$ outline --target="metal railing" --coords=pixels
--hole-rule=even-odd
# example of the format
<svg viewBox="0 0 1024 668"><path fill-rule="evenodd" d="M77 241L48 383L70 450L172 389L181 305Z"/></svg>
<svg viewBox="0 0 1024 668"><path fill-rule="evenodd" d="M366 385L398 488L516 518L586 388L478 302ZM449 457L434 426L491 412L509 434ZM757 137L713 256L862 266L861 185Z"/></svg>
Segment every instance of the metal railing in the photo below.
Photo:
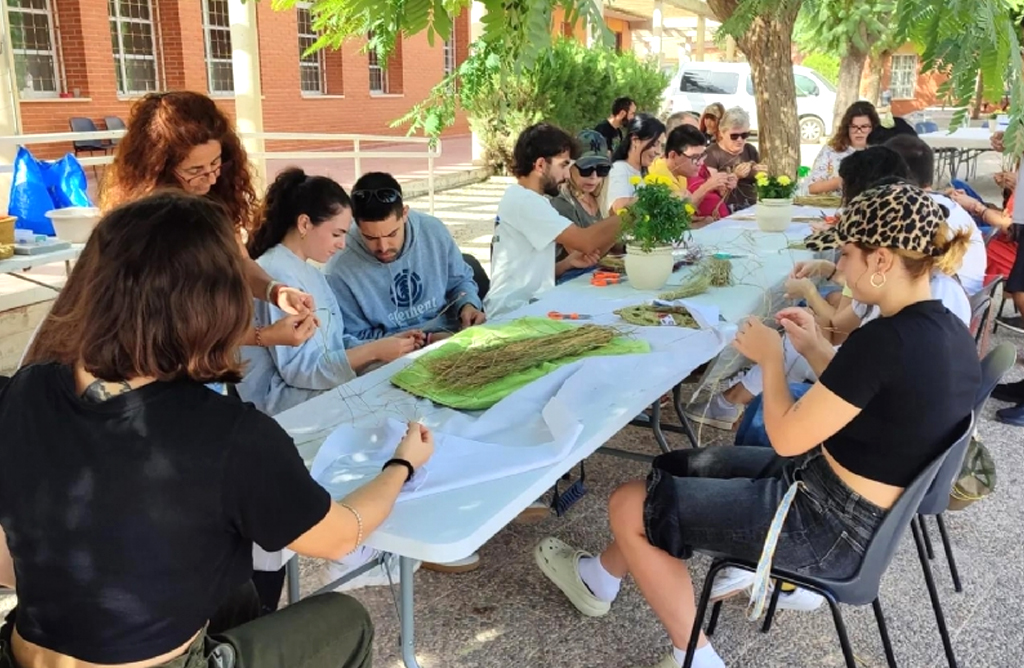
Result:
<svg viewBox="0 0 1024 668"><path fill-rule="evenodd" d="M435 186L435 162L441 155L441 141L422 137L351 134L325 134L274 132L248 133L238 133L242 139L256 139L266 141L304 141L352 143L352 150L344 151L327 150L307 151L256 151L248 153L251 158L302 160L349 159L354 160L354 171L357 178L362 172L362 159L425 159L427 163L427 177L430 214L434 214ZM37 144L120 139L124 134L124 130L103 130L92 132L67 132L0 136L0 148L23 146ZM366 150L362 147L367 143L388 143L421 144L425 146L425 151ZM78 159L83 167L112 164L113 155L83 157ZM0 164L0 175L13 173L13 165Z"/></svg>

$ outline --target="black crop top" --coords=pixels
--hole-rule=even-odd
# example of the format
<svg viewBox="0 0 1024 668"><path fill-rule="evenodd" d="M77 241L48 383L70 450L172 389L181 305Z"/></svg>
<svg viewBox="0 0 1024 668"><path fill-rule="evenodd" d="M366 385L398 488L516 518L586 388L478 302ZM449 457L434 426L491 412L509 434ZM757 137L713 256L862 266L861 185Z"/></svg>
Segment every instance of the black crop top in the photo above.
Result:
<svg viewBox="0 0 1024 668"><path fill-rule="evenodd" d="M70 369L53 364L23 368L0 391L0 520L16 568L18 604L16 627L25 640L90 663L117 664L150 659L182 645L205 624L227 597L251 577L253 541L270 551L285 547L320 521L329 510L330 496L311 479L291 439L276 422L252 407L191 382L154 383L94 405L76 396Z"/></svg>
<svg viewBox="0 0 1024 668"><path fill-rule="evenodd" d="M975 343L963 323L937 300L914 303L891 317L879 318L852 332L821 376L819 381L832 392L863 410L851 422L825 441L824 446L839 464L856 474L885 484L907 487L921 470L952 444L957 429L973 408L981 374Z"/></svg>

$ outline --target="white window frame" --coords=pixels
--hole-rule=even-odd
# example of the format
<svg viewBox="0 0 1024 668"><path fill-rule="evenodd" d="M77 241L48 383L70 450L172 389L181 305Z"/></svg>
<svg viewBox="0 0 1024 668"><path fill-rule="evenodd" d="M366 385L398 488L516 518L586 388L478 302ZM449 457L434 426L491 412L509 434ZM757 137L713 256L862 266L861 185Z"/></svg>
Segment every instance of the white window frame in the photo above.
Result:
<svg viewBox="0 0 1024 668"><path fill-rule="evenodd" d="M446 76L453 74L457 68L456 29L453 23L449 39L444 41L443 48L443 55L444 61L443 74Z"/></svg>
<svg viewBox="0 0 1024 668"><path fill-rule="evenodd" d="M227 26L214 24L211 20L210 0L202 0L202 13L208 84L208 90L211 96L234 96L233 69L233 58L215 58L212 54L213 33L218 32L223 32L227 34L229 45L231 41L230 21ZM214 65L226 63L231 67L232 79L230 89L224 90L215 89ZM227 0L224 0L226 12L227 10Z"/></svg>
<svg viewBox="0 0 1024 668"><path fill-rule="evenodd" d="M155 19L154 6L152 0L136 0L140 2L145 2L149 10L149 20L121 16L120 2L116 0L113 2L114 14L110 14L110 5L108 1L108 18L110 23L116 26L117 44L117 51L113 54L116 67L121 70L121 81L124 88L118 87L118 95L123 96L143 95L158 90L161 86L161 72L157 56L159 38L158 23ZM149 54L125 54L124 49L124 35L122 27L124 23L129 23L149 25L151 29L153 52ZM147 60L153 62L154 86L153 90L131 90L127 88L129 84L126 65L128 60Z"/></svg>
<svg viewBox="0 0 1024 668"><path fill-rule="evenodd" d="M914 54L896 54L891 57L890 78L890 90L893 100L914 100L916 96L918 69L918 56ZM906 62L910 64L909 72L905 66Z"/></svg>
<svg viewBox="0 0 1024 668"><path fill-rule="evenodd" d="M390 91L388 71L386 65L380 65L378 54L373 50L368 50L368 60L369 90L371 95L387 95ZM372 33L368 37L368 41L372 39ZM375 86L375 74L377 78L376 87Z"/></svg>
<svg viewBox="0 0 1024 668"><path fill-rule="evenodd" d="M39 15L44 15L46 19L50 43L50 49L21 49L13 47L13 39L11 44L13 56L16 62L19 56L40 55L47 55L51 57L55 90L51 91L40 91L19 89L19 94L24 97L35 98L43 98L58 97L63 90L64 83L60 74L58 47L54 25L55 24L52 0L45 0L46 8L42 10L31 8L10 6L8 1L8 15L16 13Z"/></svg>
<svg viewBox="0 0 1024 668"><path fill-rule="evenodd" d="M302 45L302 38L311 39L315 42L321 36L313 32L307 33L298 32L299 46L300 90L301 94L307 96L320 96L326 94L326 71L324 53L322 49L317 51L313 56L316 60L303 60L303 54L305 50ZM316 71L319 90L310 91L302 88L303 79L302 74L304 69ZM311 10L313 5L309 2L297 2L296 11L297 29L301 24L298 13L304 11L309 14L311 32L313 19Z"/></svg>

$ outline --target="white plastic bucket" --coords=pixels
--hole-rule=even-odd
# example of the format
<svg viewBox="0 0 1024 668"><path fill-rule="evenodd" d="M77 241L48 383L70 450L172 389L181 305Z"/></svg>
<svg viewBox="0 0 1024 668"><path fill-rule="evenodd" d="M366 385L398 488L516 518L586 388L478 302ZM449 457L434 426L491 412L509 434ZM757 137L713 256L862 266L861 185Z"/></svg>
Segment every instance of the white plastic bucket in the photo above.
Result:
<svg viewBox="0 0 1024 668"><path fill-rule="evenodd" d="M73 243L86 243L88 239L101 217L100 210L95 207L68 207L49 211L45 215L51 220L58 239Z"/></svg>

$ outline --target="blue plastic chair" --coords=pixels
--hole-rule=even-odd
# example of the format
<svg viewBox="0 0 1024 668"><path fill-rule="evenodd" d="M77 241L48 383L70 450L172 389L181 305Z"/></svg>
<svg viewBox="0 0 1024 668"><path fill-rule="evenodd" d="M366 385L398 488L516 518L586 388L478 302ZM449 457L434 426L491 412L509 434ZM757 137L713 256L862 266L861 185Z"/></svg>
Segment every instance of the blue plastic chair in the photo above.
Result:
<svg viewBox="0 0 1024 668"><path fill-rule="evenodd" d="M959 438L948 450L929 464L905 490L886 515L869 544L857 573L849 579L839 580L808 576L786 570L773 568L770 573L776 584L769 606L764 630L768 629L782 589L779 583L784 582L813 591L824 597L830 607L847 668L857 667L839 604L860 605L872 604L888 665L895 668L896 664L884 616L878 596L881 579L899 546L903 534L914 519L924 497L931 487L947 457L962 460L974 429L974 414L962 423ZM720 553L709 553L714 559L705 580L699 601L683 668L690 668L704 617L706 613L715 576L723 568L732 566L751 571L756 569L756 563ZM709 637L713 634L721 607L720 601L715 603L706 633Z"/></svg>
<svg viewBox="0 0 1024 668"><path fill-rule="evenodd" d="M962 592L962 586L943 517L943 513L948 509L951 490L961 470L967 450L966 443L960 452L951 452L940 469L934 482L922 501L918 511L918 516L911 526L929 594L949 665L953 668L957 665L941 605L938 596L929 562L935 557L927 532L925 516L935 516L956 593ZM1016 349L1012 344L1005 342L995 347L981 362L982 378L976 398L975 415L979 415L991 394L1003 377L1016 363Z"/></svg>

